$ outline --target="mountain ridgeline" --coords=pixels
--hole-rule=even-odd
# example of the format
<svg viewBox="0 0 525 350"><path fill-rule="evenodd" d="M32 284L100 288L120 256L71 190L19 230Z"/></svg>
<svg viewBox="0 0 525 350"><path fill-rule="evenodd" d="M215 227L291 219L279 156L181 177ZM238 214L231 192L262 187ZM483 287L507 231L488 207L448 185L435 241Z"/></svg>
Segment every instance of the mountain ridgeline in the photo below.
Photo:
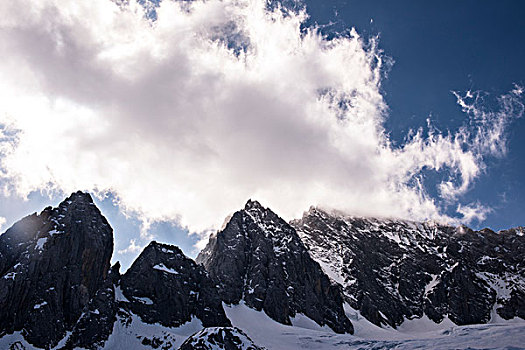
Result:
<svg viewBox="0 0 525 350"><path fill-rule="evenodd" d="M331 334L352 334L355 330L349 318L357 312L376 325L396 328L406 320L426 317L437 323L447 319L458 325L484 323L497 319L525 318L525 239L522 227L496 233L489 230L474 231L462 226L458 228L433 224L402 221L356 218L312 208L299 220L289 223L255 201L248 201L243 209L233 214L222 230L212 235L208 244L194 262L175 246L151 242L124 274L119 273L120 264L110 265L113 246L113 230L88 193L75 192L54 209L50 207L22 219L0 236L0 348L13 349L113 349L123 347L130 349L263 349L250 338L250 330L233 323L228 312L235 307L244 307L264 315L277 324L294 325L298 319L307 319Z"/></svg>
<svg viewBox="0 0 525 350"><path fill-rule="evenodd" d="M323 272L319 264L313 260L293 227L270 210L262 207L258 202L248 201L244 209L235 213L222 231L211 237L208 245L195 260L204 266L212 277L219 281L219 292L222 299L229 304L236 304L242 301L247 305L257 310L264 310L266 314L276 321L285 324L291 325L291 318L300 312L321 325L327 325L337 333L353 333L353 327L344 312L342 289Z"/></svg>
<svg viewBox="0 0 525 350"><path fill-rule="evenodd" d="M366 318L377 325L388 325L395 328L408 319L420 318L424 315L439 324L446 316L457 325L487 323L496 316L507 320L516 317L525 318L525 230L521 227L496 233L488 229L474 231L464 226L452 227L432 223L356 218L312 208L301 219L292 222L311 254L343 288L346 301Z"/></svg>

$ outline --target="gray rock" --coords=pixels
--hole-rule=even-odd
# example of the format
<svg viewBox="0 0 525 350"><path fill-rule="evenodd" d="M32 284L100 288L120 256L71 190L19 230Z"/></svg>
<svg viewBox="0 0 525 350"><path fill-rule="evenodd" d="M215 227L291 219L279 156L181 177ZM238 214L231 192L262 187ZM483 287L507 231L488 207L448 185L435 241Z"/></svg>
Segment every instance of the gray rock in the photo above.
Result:
<svg viewBox="0 0 525 350"><path fill-rule="evenodd" d="M235 213L222 231L211 237L207 246L195 260L203 265L212 277L219 281L220 296L227 304L236 304L243 300L248 306L258 310L264 310L268 316L281 323L291 325L291 317L298 313L302 313L321 325L327 325L338 333L353 332L353 326L344 313L342 293L339 286L331 281L323 272L320 267L311 257L294 229L287 223L270 210L262 207L258 202L248 201L244 209Z"/></svg>
<svg viewBox="0 0 525 350"><path fill-rule="evenodd" d="M56 208L47 207L39 214L33 214L18 222L0 236L0 305L0 336L20 330L28 342L40 347L55 346L75 324L90 301L104 285L110 265L110 260L113 249L113 236L111 227L94 204L89 194L78 192L71 195Z"/></svg>
<svg viewBox="0 0 525 350"><path fill-rule="evenodd" d="M226 316L214 282L208 276L204 268L185 256L178 247L159 243L152 241L144 250L128 270L121 278L120 286L124 295L129 301L125 306L130 308L132 312L140 316L143 321L149 323L154 323L158 322L165 326L177 327L191 320L192 316L199 318L205 327L218 326L231 326L230 322Z"/></svg>
<svg viewBox="0 0 525 350"><path fill-rule="evenodd" d="M210 328L206 328L196 333L187 339L179 348L179 350L213 350L217 349L232 350L264 350L264 348L258 346L240 329L233 327L214 327Z"/></svg>
<svg viewBox="0 0 525 350"><path fill-rule="evenodd" d="M81 316L76 323L72 330L71 334L68 338L64 349L68 349L79 348L96 350L101 348L112 333L114 324L117 319L116 315L119 310L115 295L114 283L120 277L119 272L120 263L118 263L110 269L108 277L87 306L85 307Z"/></svg>
<svg viewBox="0 0 525 350"><path fill-rule="evenodd" d="M314 258L338 277L338 281L343 287L347 302L369 320L377 325L399 326L405 319L419 318L425 314L435 322L440 322L447 316L458 325L489 322L494 306L500 316L507 319L517 316L523 318L525 311L525 239L522 228L495 233L487 229L478 232L463 226L457 228L428 223L350 217L337 213L331 213L312 207L302 218L291 223L295 227Z"/></svg>

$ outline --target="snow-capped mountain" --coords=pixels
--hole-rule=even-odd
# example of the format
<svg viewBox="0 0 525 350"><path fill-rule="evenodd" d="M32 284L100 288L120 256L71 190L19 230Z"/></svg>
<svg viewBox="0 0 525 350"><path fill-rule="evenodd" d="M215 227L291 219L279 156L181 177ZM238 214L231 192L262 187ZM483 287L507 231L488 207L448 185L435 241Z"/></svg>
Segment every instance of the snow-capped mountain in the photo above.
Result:
<svg viewBox="0 0 525 350"><path fill-rule="evenodd" d="M289 224L272 211L253 201L231 216L223 229L215 234L195 262L175 246L151 242L126 272L121 276L118 263L110 267L113 244L113 231L88 194L77 191L58 206L24 218L0 236L0 349L266 349L461 348L520 348L525 342L524 301L524 236L521 228L498 233L407 222L370 219L357 219L312 208L302 219Z"/></svg>
<svg viewBox="0 0 525 350"><path fill-rule="evenodd" d="M256 201L249 200L244 209L235 213L222 231L211 237L208 245L195 260L204 266L212 277L219 281L220 296L228 304L237 304L242 301L248 306L258 310L264 310L267 315L278 322L291 325L291 319L299 313L310 318L322 326L326 325L338 333L353 333L353 327L343 311L343 299L339 286L331 281L309 254L295 230L286 222L269 209L263 207Z"/></svg>
<svg viewBox="0 0 525 350"><path fill-rule="evenodd" d="M179 248L153 241L144 250L122 277L119 286L126 301L122 300L129 307L130 311L140 316L147 323L159 323L167 327L177 327L190 321L194 317L198 319L204 327L227 326L231 325L224 312L218 291L213 280L209 278L204 268L185 256Z"/></svg>
<svg viewBox="0 0 525 350"><path fill-rule="evenodd" d="M173 348L178 346L191 334L204 327L230 326L213 280L209 278L204 268L185 256L178 247L151 242L144 250L124 275L120 276L118 264L110 269L110 261L113 248L113 231L88 194L78 192L73 194L56 208L47 208L39 214L33 214L21 220L0 237L0 337L13 344L20 342L20 346L32 346L40 348L64 348L111 349L126 343L128 348L140 348L146 346Z"/></svg>
<svg viewBox="0 0 525 350"><path fill-rule="evenodd" d="M407 319L421 318L425 315L438 324L447 318L458 325L486 323L495 318L511 319L517 316L525 319L525 239L523 227L496 233L488 229L474 231L464 226L456 228L429 223L358 218L312 208L299 220L292 222L314 258L332 278L344 287L345 298L351 306L376 325L400 326Z"/></svg>
<svg viewBox="0 0 525 350"><path fill-rule="evenodd" d="M22 219L0 236L0 306L0 335L21 331L27 341L40 347L55 346L75 325L90 301L95 299L98 292L104 288L108 275L113 247L113 231L91 199L89 195L79 192L73 194L56 208L46 208L39 214L33 214Z"/></svg>

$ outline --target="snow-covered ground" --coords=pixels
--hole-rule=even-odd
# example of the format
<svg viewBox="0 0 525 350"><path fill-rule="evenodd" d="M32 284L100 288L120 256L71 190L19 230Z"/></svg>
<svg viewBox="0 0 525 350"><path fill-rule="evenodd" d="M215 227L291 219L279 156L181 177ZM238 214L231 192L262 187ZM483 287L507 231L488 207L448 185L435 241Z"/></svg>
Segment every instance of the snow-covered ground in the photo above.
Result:
<svg viewBox="0 0 525 350"><path fill-rule="evenodd" d="M196 317L180 327L174 328L165 327L159 324L149 324L142 322L139 316L132 314L131 319L127 318L118 318L114 326L113 331L109 338L105 343L103 349L112 350L153 349L153 347L144 344L155 340L154 338L159 339L163 345L171 344L170 349L176 349L190 336L203 328L202 323ZM146 337L146 342L143 341Z"/></svg>
<svg viewBox="0 0 525 350"><path fill-rule="evenodd" d="M477 349L525 349L525 320L517 319L506 321L496 317L489 324L481 325L457 326L447 319L438 325L425 317L415 320L406 320L397 330L377 327L346 304L344 309L354 325L355 335L333 333L328 327L321 327L304 315L298 315L292 320L293 326L282 325L269 318L265 313L254 310L241 303L237 305L224 305L225 312L234 326L241 329L258 345L270 350L337 349ZM170 328L157 324L146 324L133 314L125 318L119 318L115 324L111 335L102 349L115 350L153 349L147 343L157 337L164 345L171 344L170 349L176 349L192 334L202 329L202 323L196 318L178 328ZM28 350L36 349L25 341L18 331L0 339L0 349L8 349L13 343L18 342ZM54 349L58 349L65 344L65 339Z"/></svg>
<svg viewBox="0 0 525 350"><path fill-rule="evenodd" d="M232 306L225 305L226 314L235 326L244 330L256 344L263 346L270 350L327 349L477 349L525 349L525 321L521 319L503 323L493 323L485 325L457 326L447 319L440 324L436 324L427 318L415 320L407 320L398 330L379 328L365 319L357 312L346 305L345 309L354 324L355 330L355 335L344 335L336 334L326 328L321 328L310 320L307 329L292 321L295 326L288 326L277 323L272 320L263 312L259 312L240 304ZM306 316L298 316L305 323Z"/></svg>

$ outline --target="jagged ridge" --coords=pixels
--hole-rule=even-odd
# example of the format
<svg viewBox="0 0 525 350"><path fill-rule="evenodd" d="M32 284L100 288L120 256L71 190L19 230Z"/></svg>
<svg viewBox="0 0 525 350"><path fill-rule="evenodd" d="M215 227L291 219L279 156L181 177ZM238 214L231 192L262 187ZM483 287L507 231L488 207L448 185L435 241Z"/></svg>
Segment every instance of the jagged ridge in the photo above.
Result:
<svg viewBox="0 0 525 350"><path fill-rule="evenodd" d="M502 318L525 317L525 238L520 228L496 233L490 230L473 231L463 226L457 228L428 223L348 217L339 213L329 213L317 208L312 208L299 220L292 222L313 256L344 288L346 300L365 317L377 325L386 324L396 327L406 319L419 318L425 314L432 320L438 323L448 316L455 324L487 323L494 315L493 308Z"/></svg>
<svg viewBox="0 0 525 350"><path fill-rule="evenodd" d="M485 323L496 316L506 319L525 316L525 240L522 227L499 232L403 221L354 218L313 208L302 219L289 224L255 201L248 201L244 209L233 214L224 229L211 237L208 246L197 258L204 268L188 258L175 246L151 242L124 275L120 276L118 263L109 269L113 243L113 231L88 194L76 192L58 206L24 218L0 236L0 338L17 331L30 343L39 347L110 349L120 338L112 337L117 330L140 324L136 330L123 333L138 347L174 348L192 333L171 332L183 326L211 327L198 332L186 342L186 346L235 346L236 342L255 349L259 348L240 330L231 327L220 300L230 304L242 302L284 324L291 324L298 312L340 333L352 332L352 326L342 308L343 298L372 322L396 327L405 320L426 315L435 322L448 318L457 324ZM142 333L146 324L160 331ZM24 346L20 341L12 346Z"/></svg>
<svg viewBox="0 0 525 350"><path fill-rule="evenodd" d="M191 320L192 316L196 316L202 323L204 327L231 325L224 312L215 284L208 276L204 268L185 256L179 248L171 245L163 244L153 241L147 246L121 279L120 286L124 295L129 301L128 305L133 313L140 315L146 323L159 323L165 326L177 327Z"/></svg>
<svg viewBox="0 0 525 350"><path fill-rule="evenodd" d="M342 306L342 298L339 286L331 282L316 262L312 260L307 250L293 228L269 209L262 207L257 201L248 201L244 209L235 213L222 231L211 237L208 245L199 255L195 261L203 264L211 276L219 281L221 298L228 304L236 304L243 300L249 307L265 311L268 316L281 323L291 324L291 318L298 313L302 313L321 325L327 325L336 332L353 332L352 325L345 315Z"/></svg>

